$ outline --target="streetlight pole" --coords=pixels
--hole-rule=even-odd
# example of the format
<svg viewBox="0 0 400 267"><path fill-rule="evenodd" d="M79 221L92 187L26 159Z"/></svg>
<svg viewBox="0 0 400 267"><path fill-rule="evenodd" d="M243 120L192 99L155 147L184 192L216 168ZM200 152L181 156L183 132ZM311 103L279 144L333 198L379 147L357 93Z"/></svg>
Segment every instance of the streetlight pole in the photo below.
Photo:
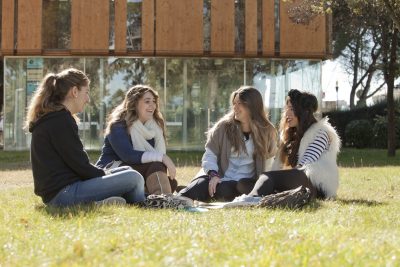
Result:
<svg viewBox="0 0 400 267"><path fill-rule="evenodd" d="M336 81L336 88L335 86L336 92L336 110L337 110L339 106L338 103L338 92L339 88L338 85L338 81Z"/></svg>

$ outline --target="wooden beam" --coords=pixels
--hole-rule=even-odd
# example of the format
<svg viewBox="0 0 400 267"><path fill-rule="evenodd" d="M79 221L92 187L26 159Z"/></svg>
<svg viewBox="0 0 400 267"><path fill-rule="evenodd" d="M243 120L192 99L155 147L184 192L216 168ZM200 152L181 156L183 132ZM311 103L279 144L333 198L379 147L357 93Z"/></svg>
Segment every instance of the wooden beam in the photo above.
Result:
<svg viewBox="0 0 400 267"><path fill-rule="evenodd" d="M234 55L235 51L235 4L233 0L211 0L211 55L220 55L225 56L230 55Z"/></svg>
<svg viewBox="0 0 400 267"><path fill-rule="evenodd" d="M262 51L263 49L262 54L265 56L274 56L275 54L275 1L273 0L262 0Z"/></svg>
<svg viewBox="0 0 400 267"><path fill-rule="evenodd" d="M71 50L72 54L93 54L97 55L102 54L108 54L109 50L109 0L72 0L72 12L71 19L72 23L71 32Z"/></svg>
<svg viewBox="0 0 400 267"><path fill-rule="evenodd" d="M305 20L298 23L295 19L290 17L290 10L301 4L303 0L295 0L292 2L286 2L281 0L280 17L280 55L283 57L306 58L325 58L327 50L327 37L326 17L322 14L303 18Z"/></svg>
<svg viewBox="0 0 400 267"><path fill-rule="evenodd" d="M14 28L15 30L14 21L14 8L15 10L14 0L2 0L2 19L1 46L1 54L4 55L12 55L14 51Z"/></svg>
<svg viewBox="0 0 400 267"><path fill-rule="evenodd" d="M203 0L157 0L156 5L156 55L199 55L203 54Z"/></svg>
<svg viewBox="0 0 400 267"><path fill-rule="evenodd" d="M114 21L115 28L114 26L115 40L115 54L125 54L127 51L126 39L127 31L127 0L115 0L114 3L114 8L115 12L114 17L115 23Z"/></svg>
<svg viewBox="0 0 400 267"><path fill-rule="evenodd" d="M18 0L18 19L17 42L17 53L20 54L40 55L42 51L42 0Z"/></svg>
<svg viewBox="0 0 400 267"><path fill-rule="evenodd" d="M155 20L154 0L143 0L142 5L142 53L145 55L154 55L154 18Z"/></svg>
<svg viewBox="0 0 400 267"><path fill-rule="evenodd" d="M245 0L245 54L248 56L253 56L257 55L258 45L257 19L258 12L257 11L257 0Z"/></svg>

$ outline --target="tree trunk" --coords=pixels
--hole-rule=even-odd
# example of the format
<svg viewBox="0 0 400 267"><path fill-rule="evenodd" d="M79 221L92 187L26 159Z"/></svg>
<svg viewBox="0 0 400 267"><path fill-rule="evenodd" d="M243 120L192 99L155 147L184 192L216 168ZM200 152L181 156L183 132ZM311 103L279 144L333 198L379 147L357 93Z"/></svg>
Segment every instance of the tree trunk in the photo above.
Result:
<svg viewBox="0 0 400 267"><path fill-rule="evenodd" d="M393 96L395 74L397 69L396 65L397 51L397 43L399 33L398 29L394 27L393 22L389 23L383 23L382 26L388 25L387 30L383 30L382 36L383 56L384 77L387 87L387 107L388 137L388 153L387 151L389 157L394 157L396 152L395 112L394 94Z"/></svg>
<svg viewBox="0 0 400 267"><path fill-rule="evenodd" d="M350 94L350 109L353 109L355 106L355 96L358 85L358 72L360 60L359 61L360 45L361 40L360 42L361 36L358 40L357 38L356 45L354 51L354 56L353 75L353 79L352 86Z"/></svg>
<svg viewBox="0 0 400 267"><path fill-rule="evenodd" d="M391 42L390 53L390 57L388 73L388 79L387 83L388 93L387 98L388 120L388 156L394 157L396 152L396 139L395 114L394 89L394 83L396 70L396 66L398 37L399 30L396 28L394 28Z"/></svg>

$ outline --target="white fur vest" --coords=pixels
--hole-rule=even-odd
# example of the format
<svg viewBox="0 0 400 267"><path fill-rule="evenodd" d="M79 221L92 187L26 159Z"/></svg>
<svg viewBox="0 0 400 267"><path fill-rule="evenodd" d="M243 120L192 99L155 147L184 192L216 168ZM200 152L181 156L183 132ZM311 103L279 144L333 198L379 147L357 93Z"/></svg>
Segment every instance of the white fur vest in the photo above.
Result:
<svg viewBox="0 0 400 267"><path fill-rule="evenodd" d="M302 158L307 148L314 140L320 129L326 131L329 137L329 148L323 152L317 161L302 167L312 183L317 189L322 191L326 198L335 198L339 185L339 174L336 159L341 147L341 141L335 130L328 121L326 117L313 124L305 133L300 143L299 152L299 159ZM273 165L273 170L282 169L282 164L277 156Z"/></svg>

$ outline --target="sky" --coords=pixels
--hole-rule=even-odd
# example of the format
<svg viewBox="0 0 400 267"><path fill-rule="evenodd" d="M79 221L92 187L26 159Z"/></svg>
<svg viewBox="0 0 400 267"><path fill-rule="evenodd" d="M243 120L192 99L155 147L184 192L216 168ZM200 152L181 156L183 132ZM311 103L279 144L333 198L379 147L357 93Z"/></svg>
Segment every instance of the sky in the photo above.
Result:
<svg viewBox="0 0 400 267"><path fill-rule="evenodd" d="M344 71L344 70L338 59L334 61L328 60L323 62L322 69L322 89L325 95L324 101L336 101L336 81L338 81L338 100L345 100L349 105L350 93L351 89L352 77ZM386 86L379 92L375 95L386 94ZM384 80L380 80L380 81L372 84L372 86L377 86ZM395 85L400 83L400 77L395 81ZM371 100L367 100L367 104L371 102Z"/></svg>
<svg viewBox="0 0 400 267"><path fill-rule="evenodd" d="M322 89L325 94L324 101L336 101L336 82L338 82L338 100L345 100L348 104L349 102L351 87L351 79L347 73L346 74L341 65L338 61L327 60L323 62L322 71Z"/></svg>

